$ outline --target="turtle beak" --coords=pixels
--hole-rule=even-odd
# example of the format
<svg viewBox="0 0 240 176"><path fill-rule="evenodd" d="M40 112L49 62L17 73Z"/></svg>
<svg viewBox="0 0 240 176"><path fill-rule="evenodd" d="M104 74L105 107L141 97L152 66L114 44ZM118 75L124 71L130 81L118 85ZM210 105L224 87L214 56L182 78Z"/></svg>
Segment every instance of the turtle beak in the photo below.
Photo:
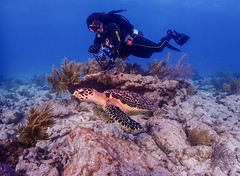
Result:
<svg viewBox="0 0 240 176"><path fill-rule="evenodd" d="M84 91L82 89L78 89L73 92L73 96L74 96L80 100L84 100L83 96L82 96Z"/></svg>

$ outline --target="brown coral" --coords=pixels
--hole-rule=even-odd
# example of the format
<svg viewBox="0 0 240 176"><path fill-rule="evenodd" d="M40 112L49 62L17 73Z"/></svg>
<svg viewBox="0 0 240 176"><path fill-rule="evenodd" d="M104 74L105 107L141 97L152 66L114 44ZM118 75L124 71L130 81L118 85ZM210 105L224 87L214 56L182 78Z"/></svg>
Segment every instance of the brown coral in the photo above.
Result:
<svg viewBox="0 0 240 176"><path fill-rule="evenodd" d="M95 74L100 72L104 70L104 69L107 65L109 61L110 60L105 60L101 61L101 60L98 61L94 58L90 59L88 59L87 63L84 64L83 69L83 74L84 76L87 75ZM124 63L122 59L118 58L115 60L116 66L116 71L120 72L121 73L125 72L126 68L126 64Z"/></svg>
<svg viewBox="0 0 240 176"><path fill-rule="evenodd" d="M38 109L36 109L32 107L29 111L27 115L27 124L19 126L19 128L18 129L20 134L19 139L22 143L30 145L35 145L38 139L39 140L45 140L49 137L46 131L48 126L49 127L50 127L55 123L53 118L52 109L50 105L51 104L47 104L42 106Z"/></svg>
<svg viewBox="0 0 240 176"><path fill-rule="evenodd" d="M163 61L158 61L156 58L153 62L149 63L148 68L147 70L148 74L155 76L156 76L161 79L163 79L166 75L167 71L166 62L162 60Z"/></svg>
<svg viewBox="0 0 240 176"><path fill-rule="evenodd" d="M68 86L71 84L77 84L78 82L78 80L81 75L81 71L83 68L83 64L81 63L76 63L72 61L70 62L68 62L67 58L64 58L63 60L63 64L61 67L61 71L58 71L56 67L54 67L52 68L53 74L52 76L48 75L46 75L46 78L48 83L55 92L60 93L65 92L68 90Z"/></svg>
<svg viewBox="0 0 240 176"><path fill-rule="evenodd" d="M231 94L236 94L240 92L240 79L233 79L231 83L227 84L229 83L223 83L222 87L223 91L228 93Z"/></svg>
<svg viewBox="0 0 240 176"><path fill-rule="evenodd" d="M167 70L167 74L170 79L179 80L186 78L190 78L194 76L194 74L191 68L191 65L188 63L184 63L185 57L186 59L186 54L184 54L178 61L178 63L174 66L175 65L171 66L168 66Z"/></svg>
<svg viewBox="0 0 240 176"><path fill-rule="evenodd" d="M145 75L147 73L145 73L146 71L142 68L140 64L136 63L133 63L133 64L129 62L126 62L124 66L125 68L124 73L137 74Z"/></svg>
<svg viewBox="0 0 240 176"><path fill-rule="evenodd" d="M170 64L171 56L169 53L163 60L159 61L156 59L148 65L147 74L150 75L156 76L161 79L166 78L172 79L175 80L181 80L185 78L190 78L194 76L194 74L191 68L191 65L187 63L184 62L186 57L186 54L182 55L182 56L178 61L176 65L174 65Z"/></svg>
<svg viewBox="0 0 240 176"><path fill-rule="evenodd" d="M23 143L19 142L17 139L13 138L9 139L3 140L0 142L0 163L5 163L9 165L12 169L15 169L16 164L18 163L19 157L22 153L26 147ZM0 170L0 176L1 174L1 168Z"/></svg>
<svg viewBox="0 0 240 176"><path fill-rule="evenodd" d="M101 71L102 71L102 70L101 66L100 66L96 59L92 58L93 59L90 59L87 61L88 62L84 64L83 69L83 73L84 75L95 74ZM103 64L102 61L100 64Z"/></svg>
<svg viewBox="0 0 240 176"><path fill-rule="evenodd" d="M214 141L213 137L210 135L208 130L200 130L196 128L195 128L190 131L189 130L188 137L189 135L189 140L192 146L203 145L211 145Z"/></svg>

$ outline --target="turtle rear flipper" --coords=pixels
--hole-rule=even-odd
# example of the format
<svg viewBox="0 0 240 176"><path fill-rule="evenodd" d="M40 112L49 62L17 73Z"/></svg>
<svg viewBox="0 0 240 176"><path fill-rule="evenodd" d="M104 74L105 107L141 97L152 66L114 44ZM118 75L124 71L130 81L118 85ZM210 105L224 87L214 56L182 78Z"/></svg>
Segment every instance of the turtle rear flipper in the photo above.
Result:
<svg viewBox="0 0 240 176"><path fill-rule="evenodd" d="M131 129L136 129L138 130L143 128L140 124L132 119L123 112L116 106L112 105L107 105L105 110L111 120L116 121L122 125Z"/></svg>

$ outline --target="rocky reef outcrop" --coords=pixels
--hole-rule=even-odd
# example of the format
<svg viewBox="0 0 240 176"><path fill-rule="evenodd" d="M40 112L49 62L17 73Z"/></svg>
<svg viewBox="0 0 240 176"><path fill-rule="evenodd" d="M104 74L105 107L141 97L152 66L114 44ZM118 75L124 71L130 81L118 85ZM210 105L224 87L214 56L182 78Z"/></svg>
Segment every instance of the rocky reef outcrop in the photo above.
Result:
<svg viewBox="0 0 240 176"><path fill-rule="evenodd" d="M46 89L40 88L31 88L29 101L22 103L23 97L15 90L11 92L11 97L3 96L7 93L2 90L0 134L1 140L0 147L4 152L9 149L6 144L9 139L14 140L17 134L17 127L19 123L25 123L25 118L28 109L32 106L36 107L44 103L51 103L55 125L47 129L49 140L39 140L35 146L24 147L21 153L9 159L12 155L1 155L0 161L12 167L11 171L19 175L72 175L150 175L188 176L203 175L215 176L234 175L240 175L240 125L239 121L240 113L240 95L215 95L209 88L193 89L199 86L192 81L163 80L153 76L145 76L130 74L122 74L112 75L101 72L96 74L86 76L79 80L79 84L73 85L71 89L79 87L91 87L102 91L112 88L125 89L143 94L151 100L157 102L159 109L151 118L142 114L130 117L143 125L146 130L141 132L133 133L127 131L117 124L105 123L93 112L94 104L76 101L69 93L58 96ZM12 110L16 113L21 113L21 117L11 114ZM29 84L23 84L21 88L28 88ZM6 165L2 165L5 170L9 169Z"/></svg>

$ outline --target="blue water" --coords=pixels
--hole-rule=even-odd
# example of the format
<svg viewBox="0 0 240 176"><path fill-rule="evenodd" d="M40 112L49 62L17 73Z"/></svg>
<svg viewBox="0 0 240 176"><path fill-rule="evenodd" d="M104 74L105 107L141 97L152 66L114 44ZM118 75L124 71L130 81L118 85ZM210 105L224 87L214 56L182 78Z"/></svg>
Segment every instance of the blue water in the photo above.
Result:
<svg viewBox="0 0 240 176"><path fill-rule="evenodd" d="M92 42L94 35L87 30L86 23L86 19L88 15L95 11L106 12L116 9L127 9L128 11L123 14L139 29L144 32L144 36L156 42L166 34L166 30L171 29L175 29L180 32L188 34L191 38L188 43L181 47L176 45L173 40L170 43L176 46L188 55L187 60L195 70L204 75L208 75L220 71L240 72L240 31L240 0L234 0L152 0L148 1L144 0L110 0L106 1L92 0L84 1L80 0L0 0L0 7L0 77L26 78L31 77L36 74L51 73L52 65L59 66L64 56L71 60L79 61L83 62L92 57L87 51ZM135 61L144 65L156 58L161 59L165 57L168 52L171 52L176 61L183 53L178 53L165 48L164 52L154 54L149 60L134 57L130 57L130 61Z"/></svg>

